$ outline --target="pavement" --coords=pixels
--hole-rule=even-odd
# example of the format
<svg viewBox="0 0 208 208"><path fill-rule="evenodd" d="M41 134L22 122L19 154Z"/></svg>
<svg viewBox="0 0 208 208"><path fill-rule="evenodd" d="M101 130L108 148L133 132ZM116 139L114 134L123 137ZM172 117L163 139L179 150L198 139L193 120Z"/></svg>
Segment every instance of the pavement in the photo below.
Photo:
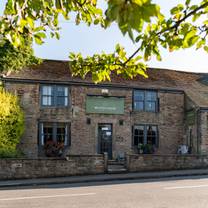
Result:
<svg viewBox="0 0 208 208"><path fill-rule="evenodd" d="M149 179L164 178L173 177L190 176L194 176L207 175L208 177L208 169L192 169L188 170L177 170L167 171L141 172L133 173L111 174L103 174L95 175L73 176L64 177L44 178L24 179L8 180L4 180L0 181L0 188L12 187L27 186L43 185L60 184L84 183L89 182L93 182L114 181L130 180L143 179Z"/></svg>

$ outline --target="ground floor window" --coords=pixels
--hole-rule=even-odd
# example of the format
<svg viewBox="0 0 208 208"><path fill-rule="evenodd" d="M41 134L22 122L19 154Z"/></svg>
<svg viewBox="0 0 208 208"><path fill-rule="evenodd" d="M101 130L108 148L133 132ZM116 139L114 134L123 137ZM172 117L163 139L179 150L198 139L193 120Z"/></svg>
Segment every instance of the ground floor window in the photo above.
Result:
<svg viewBox="0 0 208 208"><path fill-rule="evenodd" d="M43 122L39 123L39 145L43 150L44 148L46 156L60 156L62 155L65 148L66 147L70 145L70 126L68 123L64 123L46 122Z"/></svg>
<svg viewBox="0 0 208 208"><path fill-rule="evenodd" d="M137 148L144 149L149 149L150 152L154 151L154 148L158 147L159 142L158 133L158 127L155 125L134 125L133 130L133 146L136 146Z"/></svg>

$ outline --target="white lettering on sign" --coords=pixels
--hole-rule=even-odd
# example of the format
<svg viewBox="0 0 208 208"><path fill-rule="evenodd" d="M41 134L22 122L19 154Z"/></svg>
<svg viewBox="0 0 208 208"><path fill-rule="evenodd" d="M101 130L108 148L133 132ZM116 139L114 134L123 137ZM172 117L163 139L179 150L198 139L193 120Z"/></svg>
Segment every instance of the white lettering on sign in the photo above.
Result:
<svg viewBox="0 0 208 208"><path fill-rule="evenodd" d="M108 130L108 127L102 127L102 130Z"/></svg>
<svg viewBox="0 0 208 208"><path fill-rule="evenodd" d="M95 106L94 109L99 110L116 110L116 107L109 107L99 106Z"/></svg>

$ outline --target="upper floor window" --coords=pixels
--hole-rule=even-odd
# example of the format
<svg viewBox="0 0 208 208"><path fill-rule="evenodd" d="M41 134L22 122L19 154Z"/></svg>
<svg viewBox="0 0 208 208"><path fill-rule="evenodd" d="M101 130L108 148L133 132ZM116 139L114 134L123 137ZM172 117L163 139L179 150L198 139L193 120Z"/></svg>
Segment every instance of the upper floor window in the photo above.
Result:
<svg viewBox="0 0 208 208"><path fill-rule="evenodd" d="M140 90L136 90L135 89L133 98L134 106L134 110L143 111L156 112L157 110L157 92L155 91L148 91Z"/></svg>
<svg viewBox="0 0 208 208"><path fill-rule="evenodd" d="M44 106L68 106L69 95L68 91L68 87L64 86L59 86L55 85L53 86L47 85L45 85L41 87L41 105Z"/></svg>

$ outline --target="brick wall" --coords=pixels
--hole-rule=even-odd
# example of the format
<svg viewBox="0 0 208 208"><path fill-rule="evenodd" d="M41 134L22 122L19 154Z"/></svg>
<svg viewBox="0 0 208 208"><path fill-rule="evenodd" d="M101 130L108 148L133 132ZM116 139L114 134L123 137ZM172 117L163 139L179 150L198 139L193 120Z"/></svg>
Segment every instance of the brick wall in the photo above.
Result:
<svg viewBox="0 0 208 208"><path fill-rule="evenodd" d="M32 158L38 157L38 121L57 122L67 122L71 123L71 146L67 149L68 154L97 154L98 146L98 123L111 123L113 127L113 138L112 143L113 153L113 157L116 158L118 154L123 153L129 154L135 151L132 147L132 126L135 124L149 124L158 125L159 133L159 147L156 153L167 154L176 153L179 144L183 143L184 135L184 94L182 93L159 91L158 95L160 100L160 109L158 113L144 112L134 112L132 109L132 95L133 89L127 88L125 89L109 87L109 96L121 96L125 97L125 109L123 115L85 114L86 98L87 95L101 95L101 88L94 86L70 86L70 107L57 109L55 108L41 108L40 105L39 84L31 84L9 83L8 80L5 84L6 89L20 96L21 104L25 112L26 126L24 134L21 141L20 147L25 153L27 157ZM86 123L87 118L91 118L91 124ZM120 125L118 120L123 120L124 124Z"/></svg>
<svg viewBox="0 0 208 208"><path fill-rule="evenodd" d="M184 95L182 94L170 93L160 92L159 95L160 104L160 108L158 113L144 112L136 112L132 113L132 124L151 124L158 125L159 135L159 147L157 151L157 153L164 154L172 154L177 153L178 145L183 144L184 128Z"/></svg>
<svg viewBox="0 0 208 208"><path fill-rule="evenodd" d="M200 112L200 133L201 131L200 136L201 136L200 140L200 144L201 148L200 150L202 154L206 154L208 151L208 112L202 112L204 111Z"/></svg>
<svg viewBox="0 0 208 208"><path fill-rule="evenodd" d="M72 155L68 157L68 160L64 159L50 158L52 159L0 159L0 180L9 179L32 178L56 177L66 176L77 175L99 174L104 173L104 162L103 155L102 155L72 156Z"/></svg>
<svg viewBox="0 0 208 208"><path fill-rule="evenodd" d="M162 154L164 155L128 155L127 160L128 161L127 166L128 171L132 172L147 171L170 170L185 169L204 168L208 168L208 156L206 155L202 156L196 155L166 155Z"/></svg>

